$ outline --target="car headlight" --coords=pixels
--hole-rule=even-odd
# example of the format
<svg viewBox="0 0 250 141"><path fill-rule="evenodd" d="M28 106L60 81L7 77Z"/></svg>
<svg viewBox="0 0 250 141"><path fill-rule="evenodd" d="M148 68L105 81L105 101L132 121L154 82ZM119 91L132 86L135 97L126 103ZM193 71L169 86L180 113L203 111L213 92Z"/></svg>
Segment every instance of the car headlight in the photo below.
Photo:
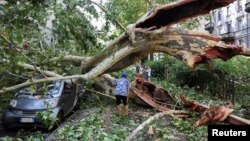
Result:
<svg viewBox="0 0 250 141"><path fill-rule="evenodd" d="M17 101L13 99L12 99L10 103L10 106L15 107L17 105Z"/></svg>
<svg viewBox="0 0 250 141"><path fill-rule="evenodd" d="M47 99L46 101L43 102L48 103L44 105L49 107L47 108L53 108L57 106L58 104L59 98L55 98L51 99ZM48 104L48 105L47 106L47 104Z"/></svg>

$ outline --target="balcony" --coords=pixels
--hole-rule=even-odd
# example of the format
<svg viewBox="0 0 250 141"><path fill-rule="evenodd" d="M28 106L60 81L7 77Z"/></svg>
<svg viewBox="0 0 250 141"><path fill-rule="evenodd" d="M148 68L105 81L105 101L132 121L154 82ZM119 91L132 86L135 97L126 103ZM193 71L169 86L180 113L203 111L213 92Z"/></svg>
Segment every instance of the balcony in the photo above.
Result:
<svg viewBox="0 0 250 141"><path fill-rule="evenodd" d="M235 39L235 32L226 32L228 33L221 34L221 36L222 40L226 42L227 41L231 41Z"/></svg>
<svg viewBox="0 0 250 141"><path fill-rule="evenodd" d="M250 2L247 2L245 5L245 11L249 13L250 13Z"/></svg>
<svg viewBox="0 0 250 141"><path fill-rule="evenodd" d="M210 22L205 25L205 30L209 31L211 33L213 31L214 27L214 23L212 22Z"/></svg>

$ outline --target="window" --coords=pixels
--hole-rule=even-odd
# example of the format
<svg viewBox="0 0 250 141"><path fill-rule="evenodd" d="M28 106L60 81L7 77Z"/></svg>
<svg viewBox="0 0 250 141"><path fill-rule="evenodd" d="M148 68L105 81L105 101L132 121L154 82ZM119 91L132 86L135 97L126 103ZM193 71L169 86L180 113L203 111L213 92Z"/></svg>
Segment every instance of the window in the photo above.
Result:
<svg viewBox="0 0 250 141"><path fill-rule="evenodd" d="M220 27L222 26L218 27L217 34L220 35L221 35L222 31L222 27Z"/></svg>
<svg viewBox="0 0 250 141"><path fill-rule="evenodd" d="M230 11L230 6L228 6L227 9L227 16L230 16L231 12Z"/></svg>
<svg viewBox="0 0 250 141"><path fill-rule="evenodd" d="M239 17L237 26L238 30L242 30L243 28L242 18L240 18Z"/></svg>
<svg viewBox="0 0 250 141"><path fill-rule="evenodd" d="M241 0L238 0L237 3L237 9L238 11L242 10L242 5Z"/></svg>
<svg viewBox="0 0 250 141"><path fill-rule="evenodd" d="M231 32L231 23L227 23L227 31L228 33Z"/></svg>
<svg viewBox="0 0 250 141"><path fill-rule="evenodd" d="M239 39L238 42L239 45L243 45L243 40L241 39Z"/></svg>
<svg viewBox="0 0 250 141"><path fill-rule="evenodd" d="M221 21L221 11L218 11L218 16L217 14L218 21Z"/></svg>

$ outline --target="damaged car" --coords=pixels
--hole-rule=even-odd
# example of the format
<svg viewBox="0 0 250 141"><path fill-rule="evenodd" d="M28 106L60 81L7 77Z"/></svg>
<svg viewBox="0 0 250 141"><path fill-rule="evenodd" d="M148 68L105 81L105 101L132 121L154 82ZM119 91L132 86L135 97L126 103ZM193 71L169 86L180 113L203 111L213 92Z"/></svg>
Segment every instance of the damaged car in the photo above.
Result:
<svg viewBox="0 0 250 141"><path fill-rule="evenodd" d="M9 129L22 127L26 128L27 127L45 127L36 116L38 112L42 112L50 109L52 116L53 117L57 118L57 123L61 123L67 115L69 115L73 110L79 106L79 102L82 91L76 84L71 83L67 83L64 81L53 81L46 84L43 84L39 86L32 86L21 89L16 93L14 98L11 100L9 105L3 114L2 119L2 124L5 129Z"/></svg>

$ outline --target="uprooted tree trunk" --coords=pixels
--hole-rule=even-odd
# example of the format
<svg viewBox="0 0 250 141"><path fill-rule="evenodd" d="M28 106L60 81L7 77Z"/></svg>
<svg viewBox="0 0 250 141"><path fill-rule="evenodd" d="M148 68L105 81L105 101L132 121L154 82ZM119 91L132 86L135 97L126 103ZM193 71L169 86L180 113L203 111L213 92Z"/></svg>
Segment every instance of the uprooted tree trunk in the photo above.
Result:
<svg viewBox="0 0 250 141"><path fill-rule="evenodd" d="M117 38L109 43L106 48L96 55L91 57L71 56L66 56L63 58L53 58L49 61L63 60L61 61L70 61L74 64L81 65L81 67L83 74L68 76L64 76L48 71L38 69L34 66L23 66L29 69L40 72L46 72L46 75L51 76L47 78L39 80L34 80L0 90L0 93L2 93L13 90L36 83L42 83L47 81L72 79L74 80L81 79L85 80L94 79L103 74L119 70L133 64L137 61L155 52L162 52L175 57L186 63L190 67L194 69L196 64L202 63L206 63L215 58L219 58L226 60L236 55L250 55L250 52L243 51L242 46L232 45L228 45L220 41L219 38L209 34L178 29L170 26L186 19L205 14L214 9L225 6L233 2L234 0L182 0L169 4L155 7L146 14L134 24L128 26L126 32L122 34ZM102 81L105 77L95 81ZM110 85L106 85L109 89Z"/></svg>

